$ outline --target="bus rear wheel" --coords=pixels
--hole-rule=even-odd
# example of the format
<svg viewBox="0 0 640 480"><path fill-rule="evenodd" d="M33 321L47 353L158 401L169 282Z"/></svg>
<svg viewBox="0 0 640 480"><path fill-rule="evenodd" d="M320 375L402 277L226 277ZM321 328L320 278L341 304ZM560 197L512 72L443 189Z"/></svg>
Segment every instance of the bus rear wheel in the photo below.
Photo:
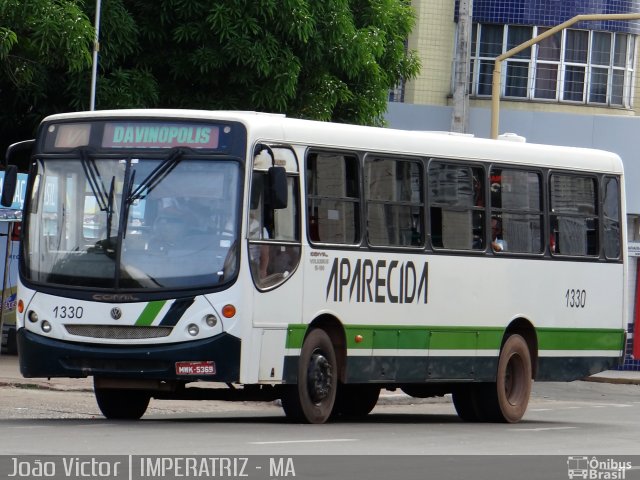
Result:
<svg viewBox="0 0 640 480"><path fill-rule="evenodd" d="M531 358L528 346L522 335L514 334L508 337L502 347L498 363L496 382L478 386L477 398L480 421L485 421L511 423L515 423L521 420L525 413L528 405L532 386L532 371Z"/></svg>
<svg viewBox="0 0 640 480"><path fill-rule="evenodd" d="M147 409L150 399L150 394L144 391L136 390L101 388L94 388L94 393L99 408L102 413L107 419L120 420L138 420L143 416Z"/></svg>
<svg viewBox="0 0 640 480"><path fill-rule="evenodd" d="M316 424L324 423L329 419L335 403L337 387L337 363L335 351L330 338L326 332L320 329L313 329L304 340L299 360L297 385L291 386L284 390L282 398L282 405L287 417L295 421Z"/></svg>
<svg viewBox="0 0 640 480"><path fill-rule="evenodd" d="M481 420L478 405L478 385L472 384L467 385L461 385L454 390L452 394L452 398L455 409L460 419L466 422L476 422Z"/></svg>

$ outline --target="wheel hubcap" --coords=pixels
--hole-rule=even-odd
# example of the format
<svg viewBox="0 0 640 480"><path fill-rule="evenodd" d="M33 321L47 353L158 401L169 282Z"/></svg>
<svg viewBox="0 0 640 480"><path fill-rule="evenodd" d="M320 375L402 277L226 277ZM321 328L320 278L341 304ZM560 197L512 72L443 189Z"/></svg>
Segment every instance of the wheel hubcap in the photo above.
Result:
<svg viewBox="0 0 640 480"><path fill-rule="evenodd" d="M328 396L330 392L332 380L332 371L330 363L321 351L315 351L310 358L307 374L307 386L310 398L314 403L318 404Z"/></svg>
<svg viewBox="0 0 640 480"><path fill-rule="evenodd" d="M506 397L509 403L515 406L520 403L523 392L523 384L520 379L523 375L523 363L521 358L517 355L512 355L508 362L505 370L504 383L504 388Z"/></svg>

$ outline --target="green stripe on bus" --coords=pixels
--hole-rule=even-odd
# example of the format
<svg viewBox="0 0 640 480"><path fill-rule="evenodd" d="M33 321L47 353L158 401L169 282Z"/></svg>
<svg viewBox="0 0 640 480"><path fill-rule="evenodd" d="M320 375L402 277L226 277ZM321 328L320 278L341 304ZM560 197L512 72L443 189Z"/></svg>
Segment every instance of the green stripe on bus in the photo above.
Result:
<svg viewBox="0 0 640 480"><path fill-rule="evenodd" d="M485 327L481 328L428 326L429 327L408 326L349 326L345 327L347 337L347 349L403 349L423 350L430 349L460 349L464 350L485 349L499 349L504 329Z"/></svg>
<svg viewBox="0 0 640 480"><path fill-rule="evenodd" d="M166 301L153 301L148 303L138 318L135 323L136 326L147 326L151 325L164 305L165 305Z"/></svg>
<svg viewBox="0 0 640 480"><path fill-rule="evenodd" d="M497 327L473 327L469 326L455 327L433 326L396 326L350 325L345 327L347 348L351 349L452 350L499 350L505 329ZM619 350L623 348L624 334L623 329L596 329L540 328L536 330L539 350ZM308 325L288 325L286 348L293 349L301 348Z"/></svg>
<svg viewBox="0 0 640 480"><path fill-rule="evenodd" d="M286 348L301 348L304 338L308 326L304 324L288 324L288 330L286 344Z"/></svg>
<svg viewBox="0 0 640 480"><path fill-rule="evenodd" d="M623 349L624 339L624 331L616 329L577 329L541 328L537 330L539 346L540 350L610 350L614 351Z"/></svg>

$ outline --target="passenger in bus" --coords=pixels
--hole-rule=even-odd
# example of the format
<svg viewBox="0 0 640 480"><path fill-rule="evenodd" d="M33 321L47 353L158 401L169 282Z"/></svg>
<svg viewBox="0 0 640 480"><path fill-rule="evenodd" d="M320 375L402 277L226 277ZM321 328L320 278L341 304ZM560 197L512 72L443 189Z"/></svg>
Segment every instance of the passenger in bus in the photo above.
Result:
<svg viewBox="0 0 640 480"><path fill-rule="evenodd" d="M251 244L249 250L251 263L257 271L259 278L264 278L268 275L269 255L269 249L268 245ZM262 223L258 217L258 214L256 210L250 210L249 233L249 238L254 240L267 239L269 238L269 234L267 228L263 226L261 227Z"/></svg>
<svg viewBox="0 0 640 480"><path fill-rule="evenodd" d="M506 251L507 247L507 243L502 237L502 224L501 220L493 216L491 220L492 234L492 240L491 244L494 251L499 252Z"/></svg>

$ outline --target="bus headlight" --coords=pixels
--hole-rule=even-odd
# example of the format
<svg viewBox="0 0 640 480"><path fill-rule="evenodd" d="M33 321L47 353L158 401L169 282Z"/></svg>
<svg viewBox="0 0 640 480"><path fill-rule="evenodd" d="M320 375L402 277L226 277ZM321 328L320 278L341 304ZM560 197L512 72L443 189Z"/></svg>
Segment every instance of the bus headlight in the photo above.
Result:
<svg viewBox="0 0 640 480"><path fill-rule="evenodd" d="M35 311L31 310L30 309L27 316L29 321L33 323L37 323L39 319L37 314Z"/></svg>
<svg viewBox="0 0 640 480"><path fill-rule="evenodd" d="M189 324L187 328L187 332L192 336L197 336L199 332L199 327L195 324L191 323L193 324Z"/></svg>
<svg viewBox="0 0 640 480"><path fill-rule="evenodd" d="M46 320L42 320L44 321L41 324L41 328L44 333L48 333L51 331L52 327L50 323Z"/></svg>
<svg viewBox="0 0 640 480"><path fill-rule="evenodd" d="M217 317L216 316L212 314L207 314L204 319L207 326L211 327L215 327L217 325L218 321Z"/></svg>

